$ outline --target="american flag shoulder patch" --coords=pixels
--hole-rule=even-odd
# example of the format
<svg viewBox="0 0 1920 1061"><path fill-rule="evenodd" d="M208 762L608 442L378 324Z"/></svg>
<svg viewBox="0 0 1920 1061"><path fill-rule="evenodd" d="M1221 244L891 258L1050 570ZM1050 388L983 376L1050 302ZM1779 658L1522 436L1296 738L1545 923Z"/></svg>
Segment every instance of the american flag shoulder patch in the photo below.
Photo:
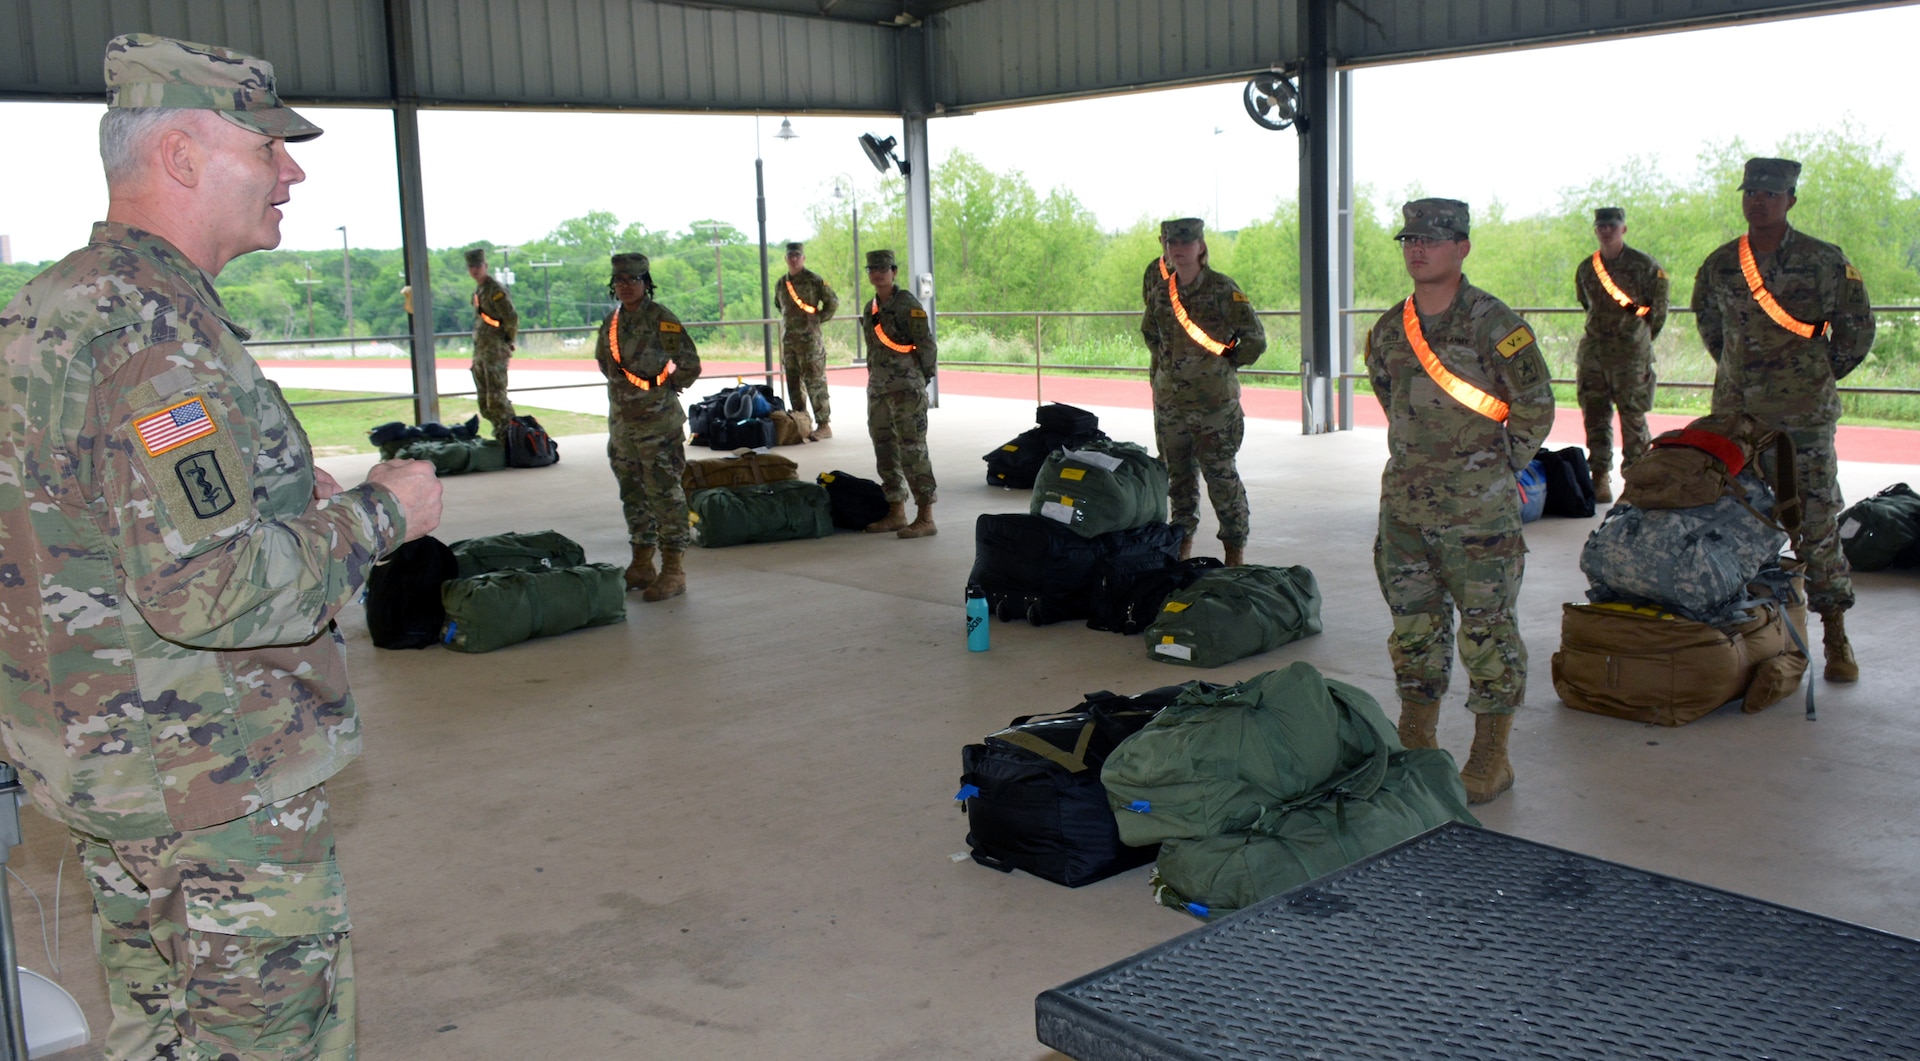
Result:
<svg viewBox="0 0 1920 1061"><path fill-rule="evenodd" d="M209 415L202 398L195 397L134 421L133 428L147 456L154 457L186 444L216 433L217 427Z"/></svg>

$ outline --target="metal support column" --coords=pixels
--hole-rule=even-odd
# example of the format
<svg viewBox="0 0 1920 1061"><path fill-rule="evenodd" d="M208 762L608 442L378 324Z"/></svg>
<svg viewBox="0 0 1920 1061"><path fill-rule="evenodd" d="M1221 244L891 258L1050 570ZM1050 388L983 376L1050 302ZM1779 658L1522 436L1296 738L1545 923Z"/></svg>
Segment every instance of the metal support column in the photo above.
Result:
<svg viewBox="0 0 1920 1061"><path fill-rule="evenodd" d="M928 315L928 330L937 337L937 315L930 185L931 172L928 139L928 116L932 109L932 88L927 50L930 45L926 31L917 28L903 31L900 49L903 98L903 137L907 202L908 260L911 273L898 281L919 299ZM939 391L937 376L930 389L930 402L938 408Z"/></svg>
<svg viewBox="0 0 1920 1061"><path fill-rule="evenodd" d="M1339 132L1337 123L1339 86L1332 55L1334 21L1332 0L1303 0L1298 5L1301 41L1305 54L1300 87L1304 105L1299 141L1300 160L1301 352L1302 429L1305 434L1323 433L1333 428L1332 389L1339 315L1335 247L1339 224L1335 204Z"/></svg>
<svg viewBox="0 0 1920 1061"><path fill-rule="evenodd" d="M387 0L387 15L390 83L393 96L396 155L402 230L405 281L412 289L410 366L412 374L416 423L439 422L440 414L437 390L432 281L426 232L417 100L415 88L412 5L410 0Z"/></svg>
<svg viewBox="0 0 1920 1061"><path fill-rule="evenodd" d="M1338 197L1338 225L1335 245L1338 353L1337 362L1341 375L1337 382L1338 405L1337 427L1341 430L1352 430L1353 425L1354 382L1345 375L1353 371L1355 343L1355 318L1348 312L1354 305L1354 199L1352 153L1353 135L1353 106L1350 71L1339 71L1337 75L1339 192Z"/></svg>

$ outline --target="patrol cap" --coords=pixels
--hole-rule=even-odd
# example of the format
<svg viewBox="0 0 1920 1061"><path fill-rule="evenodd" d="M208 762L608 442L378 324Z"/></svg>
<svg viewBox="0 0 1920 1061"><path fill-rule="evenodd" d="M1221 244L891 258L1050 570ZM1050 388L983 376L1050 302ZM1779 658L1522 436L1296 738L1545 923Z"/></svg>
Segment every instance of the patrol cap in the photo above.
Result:
<svg viewBox="0 0 1920 1061"><path fill-rule="evenodd" d="M869 251L866 257L866 268L870 270L884 268L892 268L897 269L897 263L894 252L889 249Z"/></svg>
<svg viewBox="0 0 1920 1061"><path fill-rule="evenodd" d="M794 241L786 243L786 254L790 256L804 253L804 246L803 242Z"/></svg>
<svg viewBox="0 0 1920 1061"><path fill-rule="evenodd" d="M636 252L624 252L611 255L611 271L616 274L624 274L637 277L648 274L650 270L650 260L645 254Z"/></svg>
<svg viewBox="0 0 1920 1061"><path fill-rule="evenodd" d="M465 251L465 260L468 267L481 266L486 265L486 250L482 248L472 248Z"/></svg>
<svg viewBox="0 0 1920 1061"><path fill-rule="evenodd" d="M1470 229L1470 212L1468 204L1457 200L1438 198L1426 198L1405 203L1402 208L1404 225L1394 238L1398 240L1411 237L1428 239L1455 240L1468 238Z"/></svg>
<svg viewBox="0 0 1920 1061"><path fill-rule="evenodd" d="M1751 158L1746 162L1743 180L1739 187L1742 191L1757 190L1781 193L1793 193L1797 187L1797 180L1802 167L1800 162L1785 159L1771 158Z"/></svg>
<svg viewBox="0 0 1920 1061"><path fill-rule="evenodd" d="M1202 219L1190 217L1163 221L1161 225L1161 239L1166 241L1193 242L1204 238L1204 223Z"/></svg>
<svg viewBox="0 0 1920 1061"><path fill-rule="evenodd" d="M1624 224L1626 217L1624 208L1618 207L1603 207L1594 209L1594 222L1595 226L1613 224Z"/></svg>
<svg viewBox="0 0 1920 1061"><path fill-rule="evenodd" d="M234 124L254 132L296 143L321 136L322 130L282 103L276 92L273 68L267 61L229 49L146 34L124 34L107 42L104 69L109 108L167 108L212 110Z"/></svg>

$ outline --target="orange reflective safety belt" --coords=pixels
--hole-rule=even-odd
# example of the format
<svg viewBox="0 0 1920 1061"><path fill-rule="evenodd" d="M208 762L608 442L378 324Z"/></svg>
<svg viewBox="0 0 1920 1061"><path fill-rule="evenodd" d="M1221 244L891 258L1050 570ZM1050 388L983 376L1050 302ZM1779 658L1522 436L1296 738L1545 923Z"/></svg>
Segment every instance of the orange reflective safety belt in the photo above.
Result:
<svg viewBox="0 0 1920 1061"><path fill-rule="evenodd" d="M1818 326L1800 321L1787 312L1767 290L1760 275L1757 263L1751 251L1748 236L1742 234L1738 244L1740 267L1752 297L1772 320L1781 327L1803 338L1813 338L1816 334L1829 335L1832 328L1828 322L1821 322Z"/></svg>
<svg viewBox="0 0 1920 1061"><path fill-rule="evenodd" d="M1161 259L1161 269L1167 280L1169 295L1175 318L1189 337L1198 345L1216 355L1223 355L1237 344L1237 338L1225 344L1213 339L1199 325L1192 321L1179 296L1177 284L1177 276L1166 268L1165 259Z"/></svg>
<svg viewBox="0 0 1920 1061"><path fill-rule="evenodd" d="M1455 375L1442 364L1425 339L1419 321L1413 296L1409 296L1403 307L1402 320L1407 337L1424 370L1442 390L1472 410L1490 419L1504 423L1508 418L1509 408L1507 404Z"/></svg>
<svg viewBox="0 0 1920 1061"><path fill-rule="evenodd" d="M639 389L643 391L649 390L656 386L664 386L677 366L670 359L655 381L649 381L632 373L624 367L619 349L618 330L621 309L616 307L611 317L608 336L611 358L629 380Z"/></svg>
<svg viewBox="0 0 1920 1061"><path fill-rule="evenodd" d="M1591 261L1596 275L1604 290L1623 309L1632 309L1637 317L1645 317L1650 311L1650 307L1644 305L1636 306L1633 301L1614 281L1605 267L1600 251L1596 251Z"/></svg>
<svg viewBox="0 0 1920 1061"><path fill-rule="evenodd" d="M813 315L818 313L817 307L809 304L800 298L794 289L789 278L783 281L791 301L806 314Z"/></svg>
<svg viewBox="0 0 1920 1061"><path fill-rule="evenodd" d="M869 316L873 323L873 333L884 346L898 353L905 354L914 352L917 348L917 344L907 344L903 345L895 342L887 335L882 327L878 315L879 309L877 297L870 303Z"/></svg>
<svg viewBox="0 0 1920 1061"><path fill-rule="evenodd" d="M478 315L483 322L491 327L498 328L502 327L501 322L481 310L478 291L476 291L471 297L472 304Z"/></svg>

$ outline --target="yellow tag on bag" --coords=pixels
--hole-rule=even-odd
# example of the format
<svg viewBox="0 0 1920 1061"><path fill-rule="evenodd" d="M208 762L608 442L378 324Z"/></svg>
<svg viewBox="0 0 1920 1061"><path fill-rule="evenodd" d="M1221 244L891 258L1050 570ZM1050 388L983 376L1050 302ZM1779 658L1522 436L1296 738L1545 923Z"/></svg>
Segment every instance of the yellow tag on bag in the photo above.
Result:
<svg viewBox="0 0 1920 1061"><path fill-rule="evenodd" d="M1076 481L1083 480L1085 475L1085 469L1077 468L1066 468L1061 470L1060 474L1060 478L1064 480L1071 480Z"/></svg>

